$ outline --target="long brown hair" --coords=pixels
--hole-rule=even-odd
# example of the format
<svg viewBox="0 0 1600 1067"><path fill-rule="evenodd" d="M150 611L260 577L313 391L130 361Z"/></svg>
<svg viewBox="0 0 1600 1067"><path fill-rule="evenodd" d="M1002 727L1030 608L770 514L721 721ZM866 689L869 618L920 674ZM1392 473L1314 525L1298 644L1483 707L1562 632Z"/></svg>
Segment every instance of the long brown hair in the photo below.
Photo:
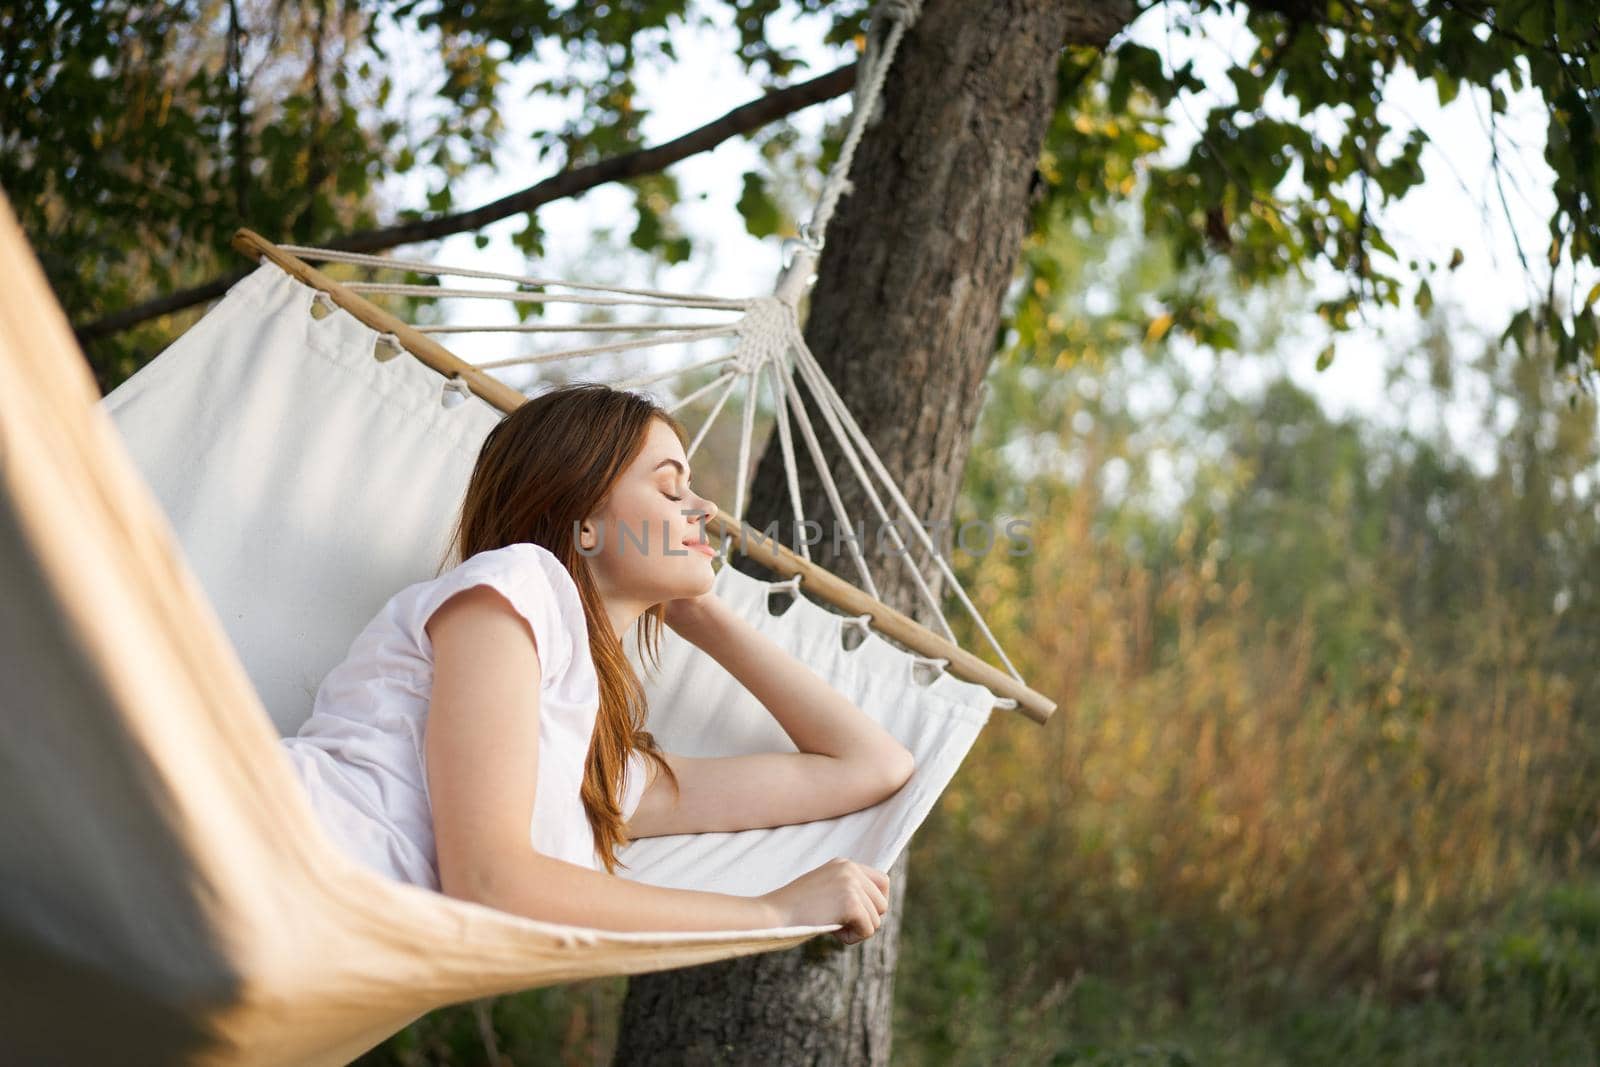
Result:
<svg viewBox="0 0 1600 1067"><path fill-rule="evenodd" d="M579 523L594 514L644 444L651 419L662 419L688 447L688 436L679 421L647 397L599 383L576 382L530 398L496 424L483 440L447 550L447 562L454 566L480 552L519 542L537 543L552 553L572 575L582 603L601 696L581 791L598 853L610 874L617 871L616 851L628 843L618 800L631 751L642 751L677 788L677 781L651 734L644 729L647 708L643 688L609 620L586 556L579 551L574 534ZM639 646L657 667L664 608L658 604L648 608L636 623Z"/></svg>

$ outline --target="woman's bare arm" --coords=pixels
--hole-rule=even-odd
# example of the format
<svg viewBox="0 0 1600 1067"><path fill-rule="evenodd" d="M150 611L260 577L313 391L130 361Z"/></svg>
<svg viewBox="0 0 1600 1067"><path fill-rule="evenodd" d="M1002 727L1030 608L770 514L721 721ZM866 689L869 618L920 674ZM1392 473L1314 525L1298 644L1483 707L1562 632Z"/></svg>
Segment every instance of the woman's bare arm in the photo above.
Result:
<svg viewBox="0 0 1600 1067"><path fill-rule="evenodd" d="M697 931L765 929L789 924L765 898L649 886L542 854L525 845L520 856L501 856L494 862L501 875L492 885L475 890L452 891L453 887L441 886L442 892L514 914L546 921L614 931Z"/></svg>
<svg viewBox="0 0 1600 1067"><path fill-rule="evenodd" d="M830 757L857 770L873 781L888 784L891 792L909 778L914 768L914 756L896 738L809 667L750 624L713 593L672 604L668 622L676 632L712 657L761 703L778 722L800 752Z"/></svg>
<svg viewBox="0 0 1600 1067"><path fill-rule="evenodd" d="M764 898L648 886L538 853L530 842L538 762L540 665L535 637L524 619L490 586L474 586L449 598L425 624L434 649L434 679L425 738L426 759L442 893L545 921L616 930L698 930L755 929L784 925L787 916L777 902Z"/></svg>

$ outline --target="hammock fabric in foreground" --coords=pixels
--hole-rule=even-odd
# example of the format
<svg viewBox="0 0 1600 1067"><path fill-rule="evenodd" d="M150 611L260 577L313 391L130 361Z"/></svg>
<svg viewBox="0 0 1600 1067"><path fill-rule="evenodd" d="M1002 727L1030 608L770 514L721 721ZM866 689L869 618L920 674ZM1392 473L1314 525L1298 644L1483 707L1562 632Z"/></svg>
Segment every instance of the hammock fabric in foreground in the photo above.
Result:
<svg viewBox="0 0 1600 1067"><path fill-rule="evenodd" d="M93 380L12 216L0 200L0 269L10 281L0 305L0 629L0 676L6 679L0 746L0 1043L17 1062L342 1064L427 1011L450 1002L584 978L666 969L792 946L833 926L705 933L615 933L537 922L385 879L344 856L326 839L277 741L307 714L318 681L389 593L433 572L479 440L500 413L474 399L451 409L439 405L440 378L408 357L374 360L375 333L340 312L314 320L311 291L272 267L252 273L184 337L96 407ZM624 857L639 880L740 892L762 892L836 854L888 867L956 768L994 703L988 690L947 676L917 686L910 657L873 636L851 652L840 649L837 617L803 600L772 617L765 585L724 567L716 589L888 727L919 756L918 774L892 801L842 819L735 835L638 841ZM669 748L700 755L785 746L787 740L747 695L710 700L720 667L679 641L649 684L653 728Z"/></svg>

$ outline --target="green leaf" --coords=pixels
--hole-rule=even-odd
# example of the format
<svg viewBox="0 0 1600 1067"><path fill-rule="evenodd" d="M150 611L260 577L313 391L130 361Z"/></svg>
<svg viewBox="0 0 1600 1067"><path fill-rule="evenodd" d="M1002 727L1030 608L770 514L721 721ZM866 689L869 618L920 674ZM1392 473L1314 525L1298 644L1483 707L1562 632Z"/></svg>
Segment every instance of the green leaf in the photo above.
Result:
<svg viewBox="0 0 1600 1067"><path fill-rule="evenodd" d="M1435 69L1432 76L1440 106L1444 107L1453 101L1458 95L1461 80L1439 69Z"/></svg>
<svg viewBox="0 0 1600 1067"><path fill-rule="evenodd" d="M769 191L765 179L758 173L748 172L743 175L743 188L736 205L744 220L747 231L756 238L774 235L780 227L781 219L779 208Z"/></svg>
<svg viewBox="0 0 1600 1067"><path fill-rule="evenodd" d="M1315 369L1319 372L1325 371L1330 366L1333 361L1335 353L1335 343L1329 342L1323 349L1318 356L1315 365Z"/></svg>
<svg viewBox="0 0 1600 1067"><path fill-rule="evenodd" d="M661 216L641 199L636 204L638 215L638 221L630 236L630 242L634 247L647 252L654 252L662 242L665 234Z"/></svg>
<svg viewBox="0 0 1600 1067"><path fill-rule="evenodd" d="M1532 326L1532 313L1527 309L1523 309L1514 315L1500 338L1501 343L1508 341L1513 341L1520 347L1526 332Z"/></svg>
<svg viewBox="0 0 1600 1067"><path fill-rule="evenodd" d="M1245 68L1236 67L1228 71L1228 76L1234 85L1238 100L1238 108L1242 111L1253 112L1261 107L1265 86L1264 81Z"/></svg>

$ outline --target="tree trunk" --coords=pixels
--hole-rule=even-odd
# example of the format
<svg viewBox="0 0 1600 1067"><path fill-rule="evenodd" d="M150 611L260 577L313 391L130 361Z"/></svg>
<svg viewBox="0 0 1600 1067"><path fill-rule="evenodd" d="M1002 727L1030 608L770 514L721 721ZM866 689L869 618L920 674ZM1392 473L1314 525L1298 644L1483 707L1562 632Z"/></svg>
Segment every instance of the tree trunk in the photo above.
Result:
<svg viewBox="0 0 1600 1067"><path fill-rule="evenodd" d="M1028 224L1030 186L1054 105L1059 52L1066 43L1102 44L1131 17L1131 3L1097 4L1083 0L926 0L922 16L906 35L886 86L879 120L866 131L853 171L854 190L842 200L827 236L806 326L808 344L916 512L924 522L950 520L981 402L981 385L996 347L1001 307ZM905 852L891 869L890 908L876 936L851 947L824 936L791 950L632 978L624 1005L615 1064L887 1064L890 1052L892 995L907 864ZM927 624L931 621L902 560L878 556L871 504L836 451L815 407L807 402L852 524L867 531L863 549L885 602ZM854 582L858 578L842 539L834 550L833 511L797 436L804 513L824 526L823 542L811 550L817 563ZM745 519L758 530L792 515L775 435L759 465ZM913 552L931 588L940 589L920 552Z"/></svg>

